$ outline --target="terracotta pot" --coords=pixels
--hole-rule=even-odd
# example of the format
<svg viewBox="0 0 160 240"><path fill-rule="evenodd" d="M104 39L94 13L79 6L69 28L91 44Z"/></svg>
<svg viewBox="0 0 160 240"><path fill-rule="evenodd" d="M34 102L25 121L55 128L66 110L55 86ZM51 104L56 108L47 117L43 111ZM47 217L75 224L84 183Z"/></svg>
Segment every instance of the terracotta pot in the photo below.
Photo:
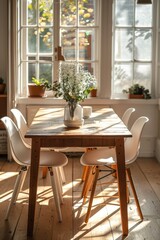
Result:
<svg viewBox="0 0 160 240"><path fill-rule="evenodd" d="M44 85L38 86L34 84L28 84L29 96L30 97L43 97L45 92L45 86Z"/></svg>
<svg viewBox="0 0 160 240"><path fill-rule="evenodd" d="M96 97L97 95L97 89L92 89L90 93L91 98L92 97Z"/></svg>
<svg viewBox="0 0 160 240"><path fill-rule="evenodd" d="M6 84L5 83L1 83L0 86L0 94L4 94L6 86Z"/></svg>
<svg viewBox="0 0 160 240"><path fill-rule="evenodd" d="M129 94L129 98L132 99L143 99L144 97L144 95L142 93L141 95L135 94Z"/></svg>

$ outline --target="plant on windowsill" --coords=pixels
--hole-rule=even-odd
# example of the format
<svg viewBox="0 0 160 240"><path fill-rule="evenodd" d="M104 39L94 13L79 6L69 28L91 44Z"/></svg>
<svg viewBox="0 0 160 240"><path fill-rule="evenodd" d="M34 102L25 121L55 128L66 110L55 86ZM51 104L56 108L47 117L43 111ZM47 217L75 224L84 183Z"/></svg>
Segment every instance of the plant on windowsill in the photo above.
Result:
<svg viewBox="0 0 160 240"><path fill-rule="evenodd" d="M97 97L97 83L95 82L90 92L90 97Z"/></svg>
<svg viewBox="0 0 160 240"><path fill-rule="evenodd" d="M83 119L83 111L79 103L88 97L89 94L96 84L96 80L94 76L89 73L90 72L84 70L83 66L81 64L71 63L65 63L65 62L61 64L60 69L60 82L57 82L57 81L53 83L53 90L55 97L63 97L63 98L67 103L64 113L64 124L67 126L72 127L78 127L82 125L84 120Z"/></svg>
<svg viewBox="0 0 160 240"><path fill-rule="evenodd" d="M6 83L4 83L4 79L0 77L0 94L4 94L6 86Z"/></svg>
<svg viewBox="0 0 160 240"><path fill-rule="evenodd" d="M45 91L46 89L51 90L52 87L51 84L48 82L49 81L43 78L38 79L34 77L32 77L32 82L34 83L29 83L28 86L29 93L29 97L43 97L45 93Z"/></svg>
<svg viewBox="0 0 160 240"><path fill-rule="evenodd" d="M129 88L127 89L123 89L123 93L127 93L129 94L129 98L140 99L151 99L151 94L149 93L149 89L145 89L145 87L139 84L135 84L133 85Z"/></svg>

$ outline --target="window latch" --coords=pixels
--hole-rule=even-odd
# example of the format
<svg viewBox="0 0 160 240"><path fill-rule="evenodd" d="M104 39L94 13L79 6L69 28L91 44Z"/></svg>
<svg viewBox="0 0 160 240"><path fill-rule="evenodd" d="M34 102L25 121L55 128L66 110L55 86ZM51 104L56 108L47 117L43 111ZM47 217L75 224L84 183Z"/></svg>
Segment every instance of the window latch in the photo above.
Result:
<svg viewBox="0 0 160 240"><path fill-rule="evenodd" d="M62 54L62 48L63 47L59 46L55 48L55 60L60 61L65 61L64 56Z"/></svg>

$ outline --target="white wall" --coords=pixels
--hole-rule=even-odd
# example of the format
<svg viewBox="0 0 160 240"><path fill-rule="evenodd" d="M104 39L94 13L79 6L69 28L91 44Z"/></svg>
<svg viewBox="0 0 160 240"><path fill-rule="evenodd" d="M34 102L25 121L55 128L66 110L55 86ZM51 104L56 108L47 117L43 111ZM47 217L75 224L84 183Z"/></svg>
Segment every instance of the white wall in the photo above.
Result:
<svg viewBox="0 0 160 240"><path fill-rule="evenodd" d="M149 121L144 128L142 135L142 139L141 143L140 154L139 156L144 157L152 157L157 156L156 153L156 144L158 137L158 112L159 114L158 105L158 100L153 99L149 100L137 100L131 99L120 100L98 99L97 97L95 102L95 98L91 98L84 101L85 102L81 105L102 105L105 107L112 107L119 116L121 117L126 109L130 107L134 107L136 110L132 115L129 124L129 128L137 118L144 115L148 117ZM59 105L63 106L66 104L63 100L53 99L55 98L46 99L42 99L42 100L31 98L30 101L29 101L26 106L25 100L19 100L17 107L21 110L29 122L30 124L31 118L40 106L44 106L42 107L48 106L53 107ZM27 109L31 107L32 105L32 109L30 111L29 116L28 118L28 113Z"/></svg>

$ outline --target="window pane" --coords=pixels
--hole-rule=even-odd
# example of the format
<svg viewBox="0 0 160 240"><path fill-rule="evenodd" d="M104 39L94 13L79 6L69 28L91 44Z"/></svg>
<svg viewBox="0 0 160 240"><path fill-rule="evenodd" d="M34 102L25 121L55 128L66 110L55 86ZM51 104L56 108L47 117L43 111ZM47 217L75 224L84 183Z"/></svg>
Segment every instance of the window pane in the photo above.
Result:
<svg viewBox="0 0 160 240"><path fill-rule="evenodd" d="M95 17L94 15L95 11L95 0L89 0L83 1L85 0L79 0L79 23L80 25L91 26L95 25L95 19L94 21Z"/></svg>
<svg viewBox="0 0 160 240"><path fill-rule="evenodd" d="M27 3L27 8L28 10L27 15L28 13L27 20L28 20L27 23L29 25L34 25L36 24L37 16L37 1L33 0L28 0ZM23 4L22 9L24 9L24 5ZM25 4L26 4L24 0L23 2ZM25 22L24 23L25 25Z"/></svg>
<svg viewBox="0 0 160 240"><path fill-rule="evenodd" d="M52 51L53 41L52 28L41 28L39 29L40 39L40 53L51 53Z"/></svg>
<svg viewBox="0 0 160 240"><path fill-rule="evenodd" d="M34 77L40 79L40 78L44 78L50 82L51 84L52 80L52 64L41 63L39 64L32 63L28 63L28 82L32 83L32 77Z"/></svg>
<svg viewBox="0 0 160 240"><path fill-rule="evenodd" d="M25 23L25 18L23 18L24 22L24 24L33 25L37 24L37 15L39 14L39 19L38 24L41 25L45 26L48 25L53 25L53 0L45 0L47 1L41 0L39 2L39 7L38 5L38 1L32 0L28 0L27 3L27 11L28 9L27 16L27 23ZM26 4L24 0L23 5L23 10L25 5ZM37 8L39 11L39 13L38 14Z"/></svg>
<svg viewBox="0 0 160 240"><path fill-rule="evenodd" d="M36 64L32 63L29 63L28 66L28 82L31 83L32 83L32 77L36 77Z"/></svg>
<svg viewBox="0 0 160 240"><path fill-rule="evenodd" d="M39 78L44 78L49 81L50 84L52 81L52 64L41 64L40 62L39 67Z"/></svg>
<svg viewBox="0 0 160 240"><path fill-rule="evenodd" d="M82 60L92 60L93 58L92 54L93 55L92 51L94 46L94 39L95 39L94 35L94 31L88 30L80 30L79 33L79 59Z"/></svg>
<svg viewBox="0 0 160 240"><path fill-rule="evenodd" d="M48 25L53 25L53 0L40 0L39 3L39 25L45 26Z"/></svg>
<svg viewBox="0 0 160 240"><path fill-rule="evenodd" d="M76 23L76 16L77 18L76 13L77 8L76 5L76 0L69 0L71 1L65 0L61 0L61 15L60 13L61 19L61 25L75 25Z"/></svg>
<svg viewBox="0 0 160 240"><path fill-rule="evenodd" d="M86 70L90 72L92 74L94 74L94 71L92 71L96 68L95 67L94 65L96 64L90 63L85 63L83 64L82 62L83 67L84 65L84 70Z"/></svg>
<svg viewBox="0 0 160 240"><path fill-rule="evenodd" d="M152 57L152 36L151 31L143 30L137 30L135 33L135 59L138 60L145 60L143 61L147 60L151 61ZM142 50L143 48L143 52Z"/></svg>
<svg viewBox="0 0 160 240"><path fill-rule="evenodd" d="M75 60L76 54L75 48L76 44L76 36L75 29L70 29L64 30L66 29L61 29L61 45L63 48L63 54L66 60Z"/></svg>
<svg viewBox="0 0 160 240"><path fill-rule="evenodd" d="M132 60L133 56L133 30L129 29L117 29L115 33L115 60Z"/></svg>
<svg viewBox="0 0 160 240"><path fill-rule="evenodd" d="M128 26L133 26L134 20L134 4L135 0L116 0L115 3L115 25Z"/></svg>
<svg viewBox="0 0 160 240"><path fill-rule="evenodd" d="M114 67L114 81L113 92L116 93L122 93L123 89L126 89L132 85L133 73L133 71L132 64L116 64Z"/></svg>
<svg viewBox="0 0 160 240"><path fill-rule="evenodd" d="M134 68L135 76L134 75L135 82L140 84L141 85L146 86L144 87L150 90L151 90L151 64L144 64L146 63L142 64L136 63Z"/></svg>
<svg viewBox="0 0 160 240"><path fill-rule="evenodd" d="M141 5L137 4L136 9L135 23L136 27L139 26L147 27L151 27L152 25L152 5L150 4L148 5L147 3L146 5L140 4Z"/></svg>
<svg viewBox="0 0 160 240"><path fill-rule="evenodd" d="M37 49L37 32L34 28L30 28L29 30L28 28L28 53L36 53Z"/></svg>

